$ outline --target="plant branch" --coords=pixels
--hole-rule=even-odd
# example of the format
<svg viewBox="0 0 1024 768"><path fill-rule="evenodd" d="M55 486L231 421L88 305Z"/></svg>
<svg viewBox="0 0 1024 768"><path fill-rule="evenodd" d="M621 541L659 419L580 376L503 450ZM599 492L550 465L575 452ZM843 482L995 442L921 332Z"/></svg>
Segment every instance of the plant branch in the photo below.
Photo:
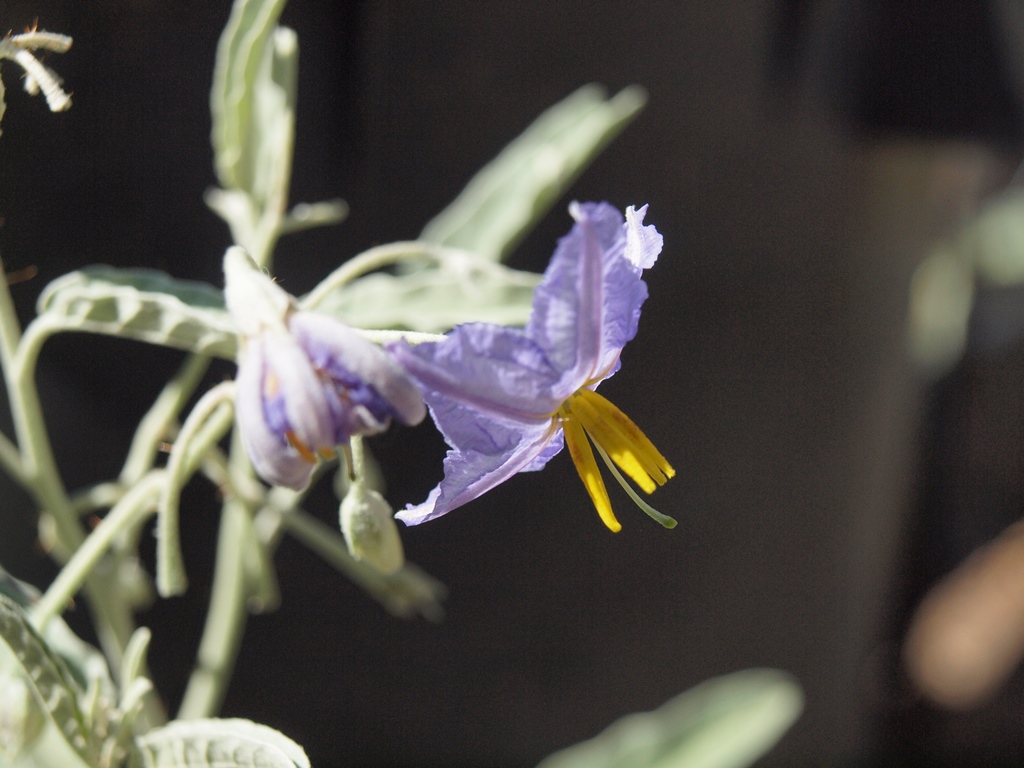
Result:
<svg viewBox="0 0 1024 768"><path fill-rule="evenodd" d="M448 263L464 264L471 261L475 264L482 262L481 258L468 251L448 247L425 241L399 241L371 248L351 258L327 276L308 294L299 301L303 309L315 309L330 293L364 275L399 263L429 261L441 264Z"/></svg>
<svg viewBox="0 0 1024 768"><path fill-rule="evenodd" d="M153 470L124 495L76 550L42 597L32 609L32 616L36 626L42 629L48 621L61 612L65 606L82 587L120 532L138 523L140 519L154 511L156 499L165 475L164 470Z"/></svg>
<svg viewBox="0 0 1024 768"><path fill-rule="evenodd" d="M247 530L252 524L252 511L241 497L231 496L223 504L211 596L206 621L197 654L196 665L191 675L177 715L177 719L194 719L214 716L220 709L233 671L246 621L246 600L248 596L244 550L240 543L253 538ZM251 476L252 470L243 450L236 430L232 443L229 465L229 474Z"/></svg>
<svg viewBox="0 0 1024 768"><path fill-rule="evenodd" d="M210 358L202 355L189 355L173 379L167 383L139 424L120 475L120 481L126 485L132 484L153 466L162 442L169 439L179 414L196 389L209 367Z"/></svg>

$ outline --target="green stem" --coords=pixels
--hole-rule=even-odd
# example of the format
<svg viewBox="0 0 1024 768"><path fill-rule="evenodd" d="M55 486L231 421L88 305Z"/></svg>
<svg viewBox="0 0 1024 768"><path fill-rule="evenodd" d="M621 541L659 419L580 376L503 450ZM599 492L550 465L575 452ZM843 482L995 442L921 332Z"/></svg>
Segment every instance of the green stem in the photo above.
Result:
<svg viewBox="0 0 1024 768"><path fill-rule="evenodd" d="M369 249L351 258L322 280L311 292L301 299L300 303L303 309L315 309L333 291L368 273L403 262L413 262L427 260L439 263L458 260L464 262L468 260L478 263L482 260L470 252L423 241L400 241L377 246Z"/></svg>
<svg viewBox="0 0 1024 768"><path fill-rule="evenodd" d="M119 502L127 490L126 486L118 482L111 481L97 484L75 493L71 498L71 503L77 514L82 515L102 509L109 509Z"/></svg>
<svg viewBox="0 0 1024 768"><path fill-rule="evenodd" d="M9 392L11 393L13 364L21 338L21 327L14 307L2 262L0 260L0 360ZM5 435L0 442L0 461L9 474L21 484L26 487L29 481L27 472L17 447ZM13 395L9 395L13 414L14 404Z"/></svg>
<svg viewBox="0 0 1024 768"><path fill-rule="evenodd" d="M220 710L233 670L247 618L245 607L248 595L244 549L240 544L252 535L247 530L252 524L251 511L239 497L231 497L223 505L210 603L194 669L190 677L177 718L194 719L214 716ZM238 473L251 474L252 470L246 458L236 431L233 441L229 469L232 475Z"/></svg>
<svg viewBox="0 0 1024 768"><path fill-rule="evenodd" d="M210 358L202 355L189 355L173 379L167 383L139 424L120 475L120 481L127 486L133 483L152 467L162 442L168 439L179 414L196 389L209 367Z"/></svg>
<svg viewBox="0 0 1024 768"><path fill-rule="evenodd" d="M85 536L56 465L35 383L36 366L42 346L55 329L43 318L38 318L26 327L14 357L5 370L14 424L30 489L43 510L54 518L62 545L72 552L81 544ZM0 291L0 301L7 297L6 291Z"/></svg>
<svg viewBox="0 0 1024 768"><path fill-rule="evenodd" d="M21 337L21 331L11 297L2 262L0 260L0 362L5 373L12 370L12 365ZM22 486L28 486L29 478L17 446L4 435L0 435L0 465ZM8 378L8 388L10 383Z"/></svg>
<svg viewBox="0 0 1024 768"><path fill-rule="evenodd" d="M0 434L0 466L8 475L22 486L26 486L30 483L30 478L24 467L21 455L14 443L8 439L5 435Z"/></svg>
<svg viewBox="0 0 1024 768"><path fill-rule="evenodd" d="M234 391L234 382L223 382L204 394L196 404L182 426L167 464L167 480L159 501L157 528L157 568L156 581L158 593L164 598L184 593L187 584L180 545L179 512L181 490L198 467L202 456L220 440L232 423L233 410L230 401ZM211 420L216 427L211 430L203 430ZM213 420L219 408L222 411L218 419Z"/></svg>
<svg viewBox="0 0 1024 768"><path fill-rule="evenodd" d="M35 383L36 365L43 343L57 328L42 318L38 318L25 329L13 357L5 363L4 371L14 424L26 477L26 487L42 510L53 520L60 549L72 554L83 544L85 534L56 465ZM85 592L94 611L94 624L103 649L114 668L119 664L124 648L135 628L129 602L119 599L119 591L111 574L93 572L85 587ZM0 346L6 350L14 331L10 326L13 309L5 283L0 291L0 326L6 339Z"/></svg>
<svg viewBox="0 0 1024 768"><path fill-rule="evenodd" d="M0 260L0 285L2 289L0 297L0 357L5 371L10 369L10 365L16 353L21 336L21 328L13 304L8 283Z"/></svg>
<svg viewBox="0 0 1024 768"><path fill-rule="evenodd" d="M362 435L353 435L350 439L350 453L351 459L349 468L349 480L365 484L366 480L366 462L364 441Z"/></svg>
<svg viewBox="0 0 1024 768"><path fill-rule="evenodd" d="M271 514L279 516L273 522L278 523L293 537L345 575L393 614L405 618L420 615L431 621L440 621L444 614L441 602L447 592L442 584L408 561L396 574L384 575L352 557L344 539L337 529L326 524L299 509L272 510ZM269 530L272 526L259 526Z"/></svg>
<svg viewBox="0 0 1024 768"><path fill-rule="evenodd" d="M32 607L32 616L36 626L42 629L48 621L61 612L74 596L79 591L120 532L136 524L145 516L155 510L155 502L165 474L162 470L154 470L125 494L77 549L39 601Z"/></svg>

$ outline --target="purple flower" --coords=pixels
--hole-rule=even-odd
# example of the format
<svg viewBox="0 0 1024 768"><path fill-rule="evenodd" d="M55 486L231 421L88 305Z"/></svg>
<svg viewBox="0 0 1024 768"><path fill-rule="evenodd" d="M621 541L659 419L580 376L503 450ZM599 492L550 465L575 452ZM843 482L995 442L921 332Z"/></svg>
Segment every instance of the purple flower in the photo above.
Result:
<svg viewBox="0 0 1024 768"><path fill-rule="evenodd" d="M648 293L640 273L653 265L662 248L662 237L653 226L642 225L647 208L625 210L625 218L607 203L570 205L576 225L560 242L534 298L531 317L525 330L480 323L457 326L444 340L411 346L403 341L390 347L421 388L434 420L451 448L444 462L444 478L421 505L410 506L396 516L411 525L433 519L480 496L518 472L540 469L566 445L601 519L613 531L620 530L590 444L594 444L617 479L622 481L612 462L648 494L675 474L673 468L639 429L619 409L593 390L619 369L621 348L636 335L641 306ZM667 526L675 522L651 509L623 483L635 501Z"/></svg>
<svg viewBox="0 0 1024 768"><path fill-rule="evenodd" d="M244 446L258 474L270 483L300 489L307 483L317 459L334 457L336 446L347 444L352 435L371 435L387 429L393 416L406 425L420 422L427 413L419 392L400 365L385 351L336 319L298 309L292 297L258 269L242 248L230 248L225 256L226 304L237 323L243 343L237 378L236 419Z"/></svg>

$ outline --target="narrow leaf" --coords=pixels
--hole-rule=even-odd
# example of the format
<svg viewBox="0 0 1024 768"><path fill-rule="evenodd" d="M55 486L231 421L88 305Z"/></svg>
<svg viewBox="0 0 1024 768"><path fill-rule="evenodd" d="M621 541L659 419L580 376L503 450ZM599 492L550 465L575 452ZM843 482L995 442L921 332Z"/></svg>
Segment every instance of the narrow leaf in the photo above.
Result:
<svg viewBox="0 0 1024 768"><path fill-rule="evenodd" d="M1018 187L995 199L957 235L953 242L953 251L967 263L972 263L985 283L1001 287L1015 286L1024 283L1024 191Z"/></svg>
<svg viewBox="0 0 1024 768"><path fill-rule="evenodd" d="M444 332L461 323L472 322L487 322L504 325L524 325L528 319L534 290L541 276L535 273L513 270L487 261L463 270L429 268L398 276L382 273L375 273L356 280L327 295L316 310L334 315L354 327L384 329L391 328L425 332Z"/></svg>
<svg viewBox="0 0 1024 768"><path fill-rule="evenodd" d="M0 566L0 594L4 595L12 600L22 607L27 607L39 599L39 593L37 589L31 585L16 578L10 574Z"/></svg>
<svg viewBox="0 0 1024 768"><path fill-rule="evenodd" d="M215 169L223 187L247 190L251 189L253 167L245 167L245 152L250 140L248 133L252 122L253 100L253 89L264 54L268 38L276 25L286 0L235 0L230 17L218 43L210 101L212 121L211 140L215 155Z"/></svg>
<svg viewBox="0 0 1024 768"><path fill-rule="evenodd" d="M88 762L90 755L95 753L95 745L91 744L90 734L77 701L78 691L63 663L31 625L22 609L13 601L0 594L0 637L13 653L41 705L71 747Z"/></svg>
<svg viewBox="0 0 1024 768"><path fill-rule="evenodd" d="M796 683L785 673L768 669L751 669L710 680L678 696L653 712L629 715L614 723L595 738L549 756L537 768L740 768L751 764L771 748L799 716L803 704L802 693Z"/></svg>
<svg viewBox="0 0 1024 768"><path fill-rule="evenodd" d="M267 42L260 68L253 86L251 124L248 128L248 139L243 151L243 167L247 169L245 175L252 181L248 191L261 208L270 208L283 215L290 181L294 131L298 60L298 41L296 33L289 28L276 27Z"/></svg>
<svg viewBox="0 0 1024 768"><path fill-rule="evenodd" d="M222 292L202 282L178 280L158 271L145 269L120 269L99 265L85 268L61 277L49 284L38 299L37 310L60 330L89 332L126 338L232 359L236 355L237 339L234 325L224 307Z"/></svg>
<svg viewBox="0 0 1024 768"><path fill-rule="evenodd" d="M14 762L19 758L27 754L39 737L47 723L47 718L39 704L37 698L20 667L7 647L0 645L0 768Z"/></svg>
<svg viewBox="0 0 1024 768"><path fill-rule="evenodd" d="M348 216L349 211L347 203L340 199L336 199L312 203L298 203L290 210L281 224L280 234L288 234L315 227L339 224Z"/></svg>
<svg viewBox="0 0 1024 768"><path fill-rule="evenodd" d="M145 627L138 627L132 635L126 647L122 658L120 679L121 697L123 701L126 692L137 679L145 675L147 654L152 635L150 630Z"/></svg>
<svg viewBox="0 0 1024 768"><path fill-rule="evenodd" d="M607 100L603 88L592 84L581 88L543 113L518 137L505 147L499 155L473 177L454 202L426 225L419 239L469 250L494 260L501 260L531 227L546 213L589 163L639 112L646 100L643 90L636 86L627 88Z"/></svg>
<svg viewBox="0 0 1024 768"><path fill-rule="evenodd" d="M269 727L241 719L202 719L173 722L136 738L136 744L140 751L146 768L264 768L310 768L310 762L303 749L289 738Z"/></svg>

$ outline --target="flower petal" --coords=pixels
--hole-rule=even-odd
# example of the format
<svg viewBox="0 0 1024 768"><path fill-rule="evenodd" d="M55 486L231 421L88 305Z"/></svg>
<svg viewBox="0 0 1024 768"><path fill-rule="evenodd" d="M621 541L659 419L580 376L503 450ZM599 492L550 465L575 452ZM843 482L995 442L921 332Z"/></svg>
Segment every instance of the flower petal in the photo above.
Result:
<svg viewBox="0 0 1024 768"><path fill-rule="evenodd" d="M314 451L321 448L333 448L335 441L331 412L324 386L304 351L290 335L267 331L262 336L265 355L264 386L274 376L280 391L275 399L283 406L288 426L301 443Z"/></svg>
<svg viewBox="0 0 1024 768"><path fill-rule="evenodd" d="M530 422L516 421L493 416L467 407L458 401L435 392L427 392L426 397L435 424L450 447L462 452L476 452L490 455L513 451L525 439L539 430L544 431L551 422L551 418Z"/></svg>
<svg viewBox="0 0 1024 768"><path fill-rule="evenodd" d="M640 270L649 269L654 265L663 247L663 238L653 225L643 225L643 220L649 206L645 205L636 210L633 206L627 207L625 212L626 224L626 245L624 253L627 260Z"/></svg>
<svg viewBox="0 0 1024 768"><path fill-rule="evenodd" d="M542 281L535 290L531 316L525 333L541 347L562 377L557 392L563 399L584 384L590 377L600 353L603 312L603 251L621 239L621 214L607 204L593 205L572 203L570 211L577 222L569 233L560 240Z"/></svg>
<svg viewBox="0 0 1024 768"><path fill-rule="evenodd" d="M345 385L351 382L351 396L356 404L365 406L380 423L384 415L372 396L373 392L382 398L392 413L404 424L411 425L419 423L426 416L426 409L419 391L402 367L384 350L348 326L333 318L312 312L297 312L289 318L289 328L315 365ZM362 381L372 389L371 394L358 386Z"/></svg>
<svg viewBox="0 0 1024 768"><path fill-rule="evenodd" d="M568 398L580 390L588 390L617 370L622 347L636 334L641 306L648 293L640 274L655 261L661 249L661 237L653 227L642 224L646 208L628 209L626 217L606 203L572 204L569 209L577 224L560 240L549 267L535 292L532 315L525 331L485 324L458 326L444 341L413 346L403 341L388 348L421 387L434 420L452 449L444 460L445 477L422 504L410 507L396 516L411 525L433 519L481 495L518 472L540 469L572 438L573 455L579 471L606 524L615 531L618 526L582 426L570 418L573 435L566 435L556 416Z"/></svg>
<svg viewBox="0 0 1024 768"><path fill-rule="evenodd" d="M263 400L263 383L265 371L264 351L258 338L247 345L246 354L239 366L236 383L236 418L242 442L258 474L270 483L300 489L308 482L313 466L304 460L279 436L272 431L266 421Z"/></svg>
<svg viewBox="0 0 1024 768"><path fill-rule="evenodd" d="M525 472L538 471L544 468L548 462L564 448L564 441L563 432L560 428L556 430L551 439L544 447L542 451L535 457L531 463L523 467L520 471Z"/></svg>
<svg viewBox="0 0 1024 768"><path fill-rule="evenodd" d="M490 417L531 422L547 422L562 402L552 396L551 389L558 376L543 351L519 329L479 323L458 326L442 342L428 342L413 346L405 342L390 345L389 349L423 389L427 398L431 403L429 392L434 392Z"/></svg>
<svg viewBox="0 0 1024 768"><path fill-rule="evenodd" d="M572 231L560 241L543 280L536 290L532 315L526 332L543 350L563 376L552 392L563 400L578 389L606 378L617 370L621 348L636 335L641 305L647 296L647 288L640 276L643 265L652 264L660 249L660 236L653 227L641 225L646 208L638 212L629 209L629 220L624 224L622 214L607 203L574 203L569 209L577 222Z"/></svg>
<svg viewBox="0 0 1024 768"><path fill-rule="evenodd" d="M521 434L522 440L507 450L487 453L472 450L466 451L450 450L444 461L444 479L430 494L424 504L410 505L404 510L397 513L396 517L411 526L439 517L487 492L531 464L550 442L557 428L552 421Z"/></svg>

